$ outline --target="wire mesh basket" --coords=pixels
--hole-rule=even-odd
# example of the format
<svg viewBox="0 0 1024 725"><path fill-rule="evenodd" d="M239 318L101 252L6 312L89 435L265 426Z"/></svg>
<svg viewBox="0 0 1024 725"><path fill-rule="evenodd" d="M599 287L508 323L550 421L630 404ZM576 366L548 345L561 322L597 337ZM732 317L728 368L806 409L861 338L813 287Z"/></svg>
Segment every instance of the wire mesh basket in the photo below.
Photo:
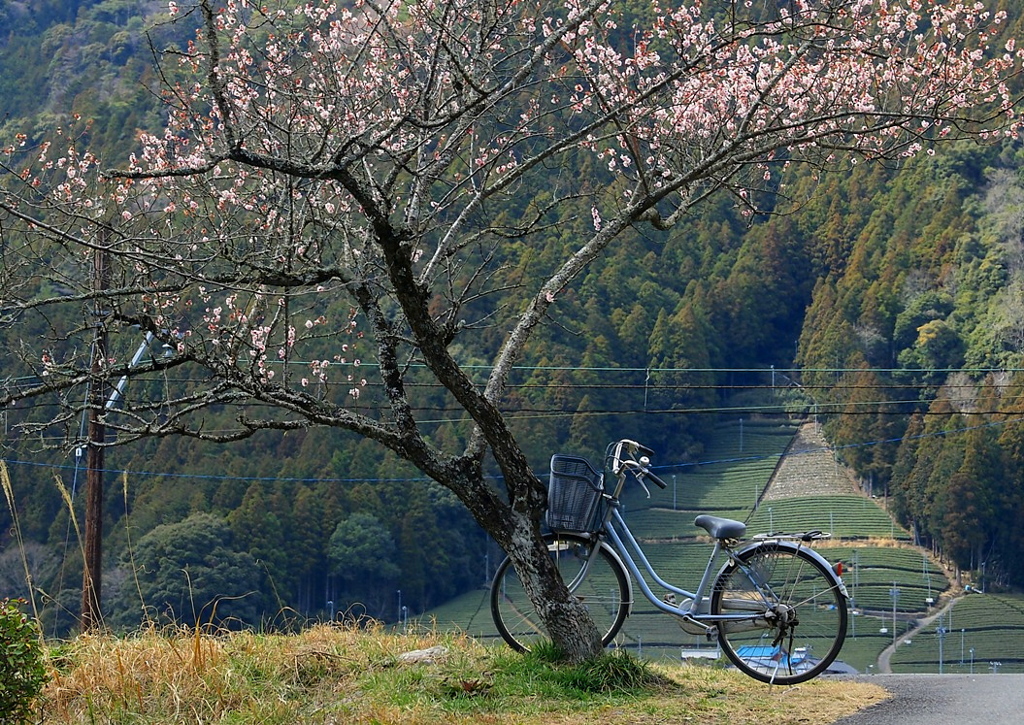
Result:
<svg viewBox="0 0 1024 725"><path fill-rule="evenodd" d="M594 532L600 527L603 517L603 476L584 458L556 453L551 459L546 523L553 532Z"/></svg>

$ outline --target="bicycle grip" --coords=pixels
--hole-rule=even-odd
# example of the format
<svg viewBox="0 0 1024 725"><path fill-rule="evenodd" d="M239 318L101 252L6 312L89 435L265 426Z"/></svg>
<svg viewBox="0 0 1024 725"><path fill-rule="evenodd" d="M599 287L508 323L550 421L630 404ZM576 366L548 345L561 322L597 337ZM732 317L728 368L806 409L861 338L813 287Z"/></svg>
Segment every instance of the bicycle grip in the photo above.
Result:
<svg viewBox="0 0 1024 725"><path fill-rule="evenodd" d="M650 470L645 470L644 473L645 478L647 478L657 485L659 487L663 489L667 488L668 484Z"/></svg>

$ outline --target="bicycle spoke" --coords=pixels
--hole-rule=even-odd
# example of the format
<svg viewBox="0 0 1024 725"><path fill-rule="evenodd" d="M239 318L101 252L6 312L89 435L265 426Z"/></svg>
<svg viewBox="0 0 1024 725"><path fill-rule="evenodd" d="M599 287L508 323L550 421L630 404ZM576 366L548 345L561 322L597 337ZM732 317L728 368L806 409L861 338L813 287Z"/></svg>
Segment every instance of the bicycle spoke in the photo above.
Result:
<svg viewBox="0 0 1024 725"><path fill-rule="evenodd" d="M739 555L739 560L726 568L716 585L712 598L712 612L720 614L736 613L738 609L762 607L762 614L740 623L721 623L719 629L723 651L736 666L751 676L767 682L794 683L809 679L824 671L837 656L845 636L846 620L845 598L834 584L831 574L812 554L797 548L771 543L755 547Z"/></svg>

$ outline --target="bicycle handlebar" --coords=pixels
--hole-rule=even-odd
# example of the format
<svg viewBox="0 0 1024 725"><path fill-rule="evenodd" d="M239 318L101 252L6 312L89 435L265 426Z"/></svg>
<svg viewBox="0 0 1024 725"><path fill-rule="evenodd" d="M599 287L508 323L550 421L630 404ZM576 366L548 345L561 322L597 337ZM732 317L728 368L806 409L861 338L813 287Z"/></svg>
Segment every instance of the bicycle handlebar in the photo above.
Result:
<svg viewBox="0 0 1024 725"><path fill-rule="evenodd" d="M649 470L645 470L645 477L653 482L662 489L666 489L668 485L665 481Z"/></svg>
<svg viewBox="0 0 1024 725"><path fill-rule="evenodd" d="M621 475L625 469L631 471L642 484L646 479L663 489L667 488L667 483L649 469L650 457L654 454L653 450L635 441L623 439L610 445L608 457L611 458L611 471L617 475ZM633 458L637 453L641 454L638 461ZM623 456L624 451L627 457Z"/></svg>

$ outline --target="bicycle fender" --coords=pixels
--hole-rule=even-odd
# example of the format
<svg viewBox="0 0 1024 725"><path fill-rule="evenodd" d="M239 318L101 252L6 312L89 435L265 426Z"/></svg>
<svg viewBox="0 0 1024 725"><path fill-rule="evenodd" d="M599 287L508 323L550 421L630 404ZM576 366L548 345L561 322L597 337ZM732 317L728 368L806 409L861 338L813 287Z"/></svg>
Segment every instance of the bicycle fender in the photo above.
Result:
<svg viewBox="0 0 1024 725"><path fill-rule="evenodd" d="M776 549L782 549L793 551L802 550L821 565L836 588L845 600L849 600L849 595L845 584L832 568L832 564L812 548L791 541L781 540L767 540L755 542L744 547L735 553L738 557L762 547L770 546ZM721 567L715 580L722 576L726 569L732 565L732 561L728 561Z"/></svg>
<svg viewBox="0 0 1024 725"><path fill-rule="evenodd" d="M628 597L626 616L628 618L632 612L634 601L633 578L629 570L624 564L621 557L612 546L602 539L598 543L598 549L602 549L606 551L625 575L626 585L626 593ZM565 538L570 539L587 540L589 537L585 535L576 534L571 534Z"/></svg>

